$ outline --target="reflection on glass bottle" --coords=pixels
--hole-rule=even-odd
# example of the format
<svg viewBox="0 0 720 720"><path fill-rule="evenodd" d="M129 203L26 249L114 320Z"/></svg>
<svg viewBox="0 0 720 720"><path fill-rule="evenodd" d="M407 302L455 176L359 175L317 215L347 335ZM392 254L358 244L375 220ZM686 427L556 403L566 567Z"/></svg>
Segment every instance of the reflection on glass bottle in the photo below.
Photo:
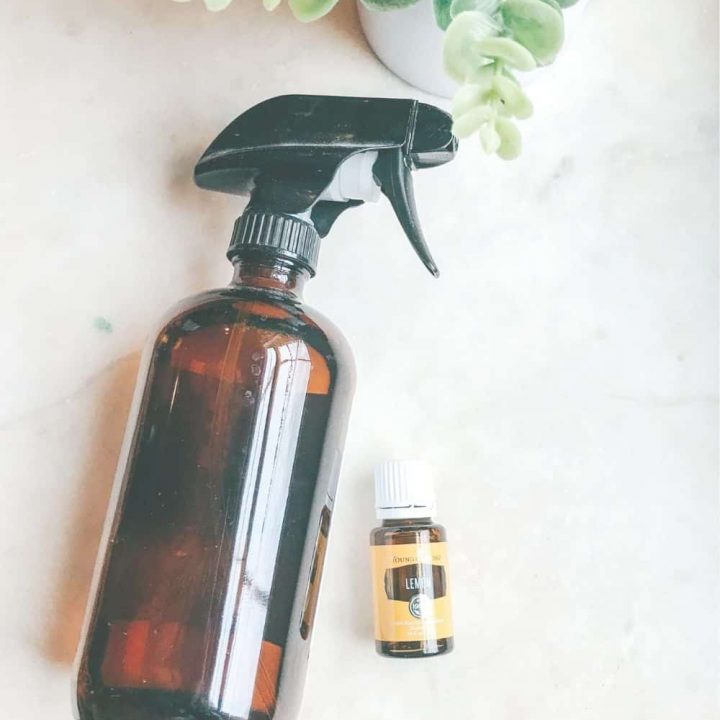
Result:
<svg viewBox="0 0 720 720"><path fill-rule="evenodd" d="M322 569L324 564L330 525L330 509L325 505L322 510L319 529L311 566L308 588L301 621L300 632L303 639L308 637L313 625L317 607Z"/></svg>

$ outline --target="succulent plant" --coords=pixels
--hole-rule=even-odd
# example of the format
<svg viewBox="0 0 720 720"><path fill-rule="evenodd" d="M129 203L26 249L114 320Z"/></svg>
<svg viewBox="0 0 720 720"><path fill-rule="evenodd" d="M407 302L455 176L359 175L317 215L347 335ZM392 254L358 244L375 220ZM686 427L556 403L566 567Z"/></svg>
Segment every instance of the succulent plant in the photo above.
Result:
<svg viewBox="0 0 720 720"><path fill-rule="evenodd" d="M444 62L447 73L462 85L453 99L454 130L458 137L465 137L477 132L486 151L507 159L515 158L521 151L521 136L513 119L527 119L532 113L532 104L518 83L515 71L529 71L540 65L547 65L553 62L563 43L565 26L561 9L574 3L566 1L562 4L554 0L434 0L437 23L446 29L444 45Z"/></svg>
<svg viewBox="0 0 720 720"><path fill-rule="evenodd" d="M564 38L564 22L562 10L574 4L578 0L432 0L437 24L445 33L443 52L445 71L461 85L453 100L454 133L461 138L477 133L485 150L504 159L512 159L518 156L522 147L521 135L513 120L529 118L533 111L533 105L520 86L515 73L526 72L553 62L562 46ZM339 0L288 0L288 5L295 17L302 22L310 22L328 13ZM361 0L369 9L387 11L411 6L421 0ZM214 11L225 9L233 0L204 0L206 7ZM283 0L263 0L264 7L272 12Z"/></svg>
<svg viewBox="0 0 720 720"><path fill-rule="evenodd" d="M288 0L288 5L294 16L302 22L310 22L320 18L329 12L337 4L338 0ZM281 4L282 0L263 0L264 7L271 11L275 9Z"/></svg>

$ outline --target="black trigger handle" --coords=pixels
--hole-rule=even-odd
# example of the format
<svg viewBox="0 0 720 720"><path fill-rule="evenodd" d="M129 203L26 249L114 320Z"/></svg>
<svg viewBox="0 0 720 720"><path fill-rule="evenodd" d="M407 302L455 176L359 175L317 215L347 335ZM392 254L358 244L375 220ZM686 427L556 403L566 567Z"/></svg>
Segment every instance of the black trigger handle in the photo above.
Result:
<svg viewBox="0 0 720 720"><path fill-rule="evenodd" d="M439 277L439 270L432 256L423 234L419 221L414 195L411 171L403 147L380 151L373 167L373 173L384 195L388 198L405 233L416 253L425 266L434 277Z"/></svg>

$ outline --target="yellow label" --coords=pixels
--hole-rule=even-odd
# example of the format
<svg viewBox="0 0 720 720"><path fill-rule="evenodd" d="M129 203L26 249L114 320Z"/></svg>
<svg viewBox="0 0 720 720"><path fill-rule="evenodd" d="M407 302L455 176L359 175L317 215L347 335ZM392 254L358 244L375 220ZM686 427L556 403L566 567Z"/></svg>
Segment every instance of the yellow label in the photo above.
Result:
<svg viewBox="0 0 720 720"><path fill-rule="evenodd" d="M434 543L371 546L373 586L375 602L375 636L377 640L392 642L422 641L447 638L453 636L448 575L447 542Z"/></svg>

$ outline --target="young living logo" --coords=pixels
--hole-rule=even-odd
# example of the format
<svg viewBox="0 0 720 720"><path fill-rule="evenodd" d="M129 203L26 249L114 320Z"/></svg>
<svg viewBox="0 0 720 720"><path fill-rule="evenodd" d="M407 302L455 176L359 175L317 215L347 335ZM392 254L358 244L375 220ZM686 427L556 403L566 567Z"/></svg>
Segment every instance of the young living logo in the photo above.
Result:
<svg viewBox="0 0 720 720"><path fill-rule="evenodd" d="M404 590L416 591L416 594L412 595L408 603L409 612L415 618L420 619L431 613L432 599L425 594L429 590L432 594L433 584L432 577L422 576L414 576L404 578Z"/></svg>
<svg viewBox="0 0 720 720"><path fill-rule="evenodd" d="M423 594L420 593L413 596L408 603L409 611L414 618L421 619L432 614L432 599Z"/></svg>

